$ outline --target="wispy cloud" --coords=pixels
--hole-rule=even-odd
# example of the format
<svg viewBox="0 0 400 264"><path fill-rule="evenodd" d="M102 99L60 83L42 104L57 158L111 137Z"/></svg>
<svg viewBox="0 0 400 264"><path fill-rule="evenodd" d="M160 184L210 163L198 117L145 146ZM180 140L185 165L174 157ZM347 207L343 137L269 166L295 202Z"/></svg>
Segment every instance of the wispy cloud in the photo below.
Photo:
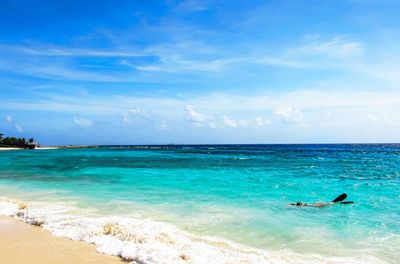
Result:
<svg viewBox="0 0 400 264"><path fill-rule="evenodd" d="M5 119L8 123L12 123L13 119L11 115L7 115L5 118Z"/></svg>
<svg viewBox="0 0 400 264"><path fill-rule="evenodd" d="M223 117L222 115L222 124L227 127L237 128L238 127L262 127L273 124L272 123L272 121L264 118L262 117L256 117L253 119L241 119L237 120L229 118L228 117L224 115Z"/></svg>
<svg viewBox="0 0 400 264"><path fill-rule="evenodd" d="M246 112L253 113L268 111L272 112L279 107L290 107L291 111L287 111L296 113L296 109L301 109L301 111L338 109L379 108L397 109L400 104L400 94L397 90L383 92L377 91L352 91L328 89L324 90L310 89L300 91L252 93L247 95L230 93L206 93L202 94L186 93L181 93L179 97L173 96L154 97L145 95L139 96L121 96L117 95L103 96L98 96L91 94L71 96L41 93L40 98L27 100L8 100L0 104L0 109L9 110L35 110L70 113L76 114L80 113L101 114L123 113L132 109L136 111L146 111L149 105L153 107L152 111L175 116L180 116L175 109L185 109L192 120L196 121L207 120L216 113L221 115L234 113L235 114ZM197 109L207 109L206 113Z"/></svg>
<svg viewBox="0 0 400 264"><path fill-rule="evenodd" d="M92 121L86 118L80 117L74 117L73 122L75 125L80 127L85 128L91 127L93 123L92 122Z"/></svg>
<svg viewBox="0 0 400 264"><path fill-rule="evenodd" d="M373 114L366 114L365 116L367 121L370 123L373 123L377 125L385 125L395 127L400 127L400 116L397 115L395 116L387 114L377 114L379 115Z"/></svg>
<svg viewBox="0 0 400 264"><path fill-rule="evenodd" d="M135 66L136 69L140 71L161 72L175 73L196 72L204 72L215 73L219 72L223 70L228 66L236 64L241 62L245 62L246 60L242 58L217 59L208 61L204 60L192 60L184 59L175 55L174 57L162 58L159 65L139 66Z"/></svg>
<svg viewBox="0 0 400 264"><path fill-rule="evenodd" d="M348 59L349 57L363 55L363 48L361 42L351 40L347 40L343 37L336 37L326 41L321 41L320 39L312 40L307 44L301 47L291 50L291 52L303 54L308 55L317 55L340 59Z"/></svg>
<svg viewBox="0 0 400 264"><path fill-rule="evenodd" d="M14 127L15 127L16 131L21 133L23 130L22 126L16 124Z"/></svg>
<svg viewBox="0 0 400 264"><path fill-rule="evenodd" d="M175 8L176 11L181 12L196 12L203 11L207 9L207 5L204 3L207 1L189 0L183 0L185 1L181 1Z"/></svg>
<svg viewBox="0 0 400 264"><path fill-rule="evenodd" d="M0 44L0 49L4 52L9 52L41 57L128 57L141 57L150 55L150 53L145 50L125 50L117 48L105 49L99 49L93 48L89 49L75 48L70 48L61 46L57 46L45 44L26 44L24 45L20 44L16 45L4 44Z"/></svg>
<svg viewBox="0 0 400 264"><path fill-rule="evenodd" d="M17 124L15 124L13 117L10 115L6 115L5 120L5 121L13 126L16 131L20 133L23 132L23 129L21 125Z"/></svg>
<svg viewBox="0 0 400 264"><path fill-rule="evenodd" d="M303 68L310 67L304 61L300 60L296 60L292 58L289 58L285 56L280 56L282 57L266 57L249 59L249 63L250 62L257 64L275 66L285 67L292 68Z"/></svg>
<svg viewBox="0 0 400 264"><path fill-rule="evenodd" d="M367 75L369 79L378 79L382 81L400 83L397 66L399 60L391 58L391 62L383 55L370 58L364 44L354 38L343 36L329 38L318 36L304 36L300 41L271 50L262 49L256 44L253 52L252 46L238 53L239 45L233 49L225 49L218 45L194 39L185 39L169 40L161 44L150 44L144 47L134 45L122 46L116 46L105 49L91 48L75 48L42 44L35 44L1 45L3 59L0 65L0 70L29 76L54 80L106 82L144 82L167 83L172 81L171 75L175 78L180 74L179 80L185 82L192 82L195 75L197 81L204 80L205 76L216 77L228 82L231 75L240 76L240 79L253 78L254 65L260 67L264 66L278 68L291 72L314 69L339 70L360 75ZM304 72L304 77L316 81L311 72ZM94 61L89 67L85 67L79 61ZM112 59L112 61L96 61L96 59ZM107 67L113 70L105 71L97 70ZM260 68L256 71L261 75L263 70ZM21 58L16 61L15 56Z"/></svg>
<svg viewBox="0 0 400 264"><path fill-rule="evenodd" d="M162 119L160 116L154 113L150 110L145 109L136 107L137 108L132 108L127 111L127 113L121 114L124 125L130 126L133 125L139 125L141 126L146 125L159 129L167 129L168 127L167 121Z"/></svg>

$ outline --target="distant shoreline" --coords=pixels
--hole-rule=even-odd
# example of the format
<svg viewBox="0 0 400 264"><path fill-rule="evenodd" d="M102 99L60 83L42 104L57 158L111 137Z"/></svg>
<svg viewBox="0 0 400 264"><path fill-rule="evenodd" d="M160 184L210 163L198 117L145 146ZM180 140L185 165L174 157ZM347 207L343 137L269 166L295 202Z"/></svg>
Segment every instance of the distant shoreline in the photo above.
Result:
<svg viewBox="0 0 400 264"><path fill-rule="evenodd" d="M9 147L0 147L0 151L8 151L17 150L21 150L24 148Z"/></svg>
<svg viewBox="0 0 400 264"><path fill-rule="evenodd" d="M290 146L320 146L324 145L329 146L336 146L340 145L349 146L360 146L371 145L369 146L388 145L386 146L396 145L400 144L400 143L292 143L278 143L274 144L269 144L150 144L146 145L144 144L132 145L126 144L128 145L59 145L49 146L37 147L31 150L40 150L63 149L84 149L105 148L124 149L122 148L135 149L174 149L178 148L199 147L214 147L219 148L228 147L240 147L247 146L251 147L274 146L281 146L285 147ZM8 147L1 146L0 151L23 150L28 148Z"/></svg>
<svg viewBox="0 0 400 264"><path fill-rule="evenodd" d="M61 147L37 147L33 149L20 148L14 147L0 147L0 151L6 151L23 150L45 150L54 149L58 149Z"/></svg>

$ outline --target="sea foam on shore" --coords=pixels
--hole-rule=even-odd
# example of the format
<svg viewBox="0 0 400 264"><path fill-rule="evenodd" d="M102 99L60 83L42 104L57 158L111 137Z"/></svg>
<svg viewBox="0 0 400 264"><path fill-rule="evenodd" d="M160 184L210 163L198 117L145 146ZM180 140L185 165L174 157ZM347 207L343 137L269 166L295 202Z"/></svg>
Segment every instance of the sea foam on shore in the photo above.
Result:
<svg viewBox="0 0 400 264"><path fill-rule="evenodd" d="M213 263L217 264L240 263L325 263L383 263L378 259L366 255L362 257L331 257L314 254L300 254L287 250L269 251L252 248L225 240L208 237L199 237L180 230L169 224L148 220L114 216L98 216L88 213L81 209L54 203L33 202L29 204L6 198L0 198L0 214L14 217L29 224L41 226L55 235L95 244L98 252L106 254L119 256L136 264L153 263L165 264L178 263L190 263L194 264Z"/></svg>

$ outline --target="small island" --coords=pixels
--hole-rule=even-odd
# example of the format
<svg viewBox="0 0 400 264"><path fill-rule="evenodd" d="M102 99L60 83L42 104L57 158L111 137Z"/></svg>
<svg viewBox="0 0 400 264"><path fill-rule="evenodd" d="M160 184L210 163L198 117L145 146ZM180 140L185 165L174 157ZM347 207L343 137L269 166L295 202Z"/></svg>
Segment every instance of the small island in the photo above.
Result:
<svg viewBox="0 0 400 264"><path fill-rule="evenodd" d="M38 143L32 138L27 139L23 138L11 137L4 137L4 134L0 133L0 149L12 149L16 148L21 149L35 149L38 145Z"/></svg>

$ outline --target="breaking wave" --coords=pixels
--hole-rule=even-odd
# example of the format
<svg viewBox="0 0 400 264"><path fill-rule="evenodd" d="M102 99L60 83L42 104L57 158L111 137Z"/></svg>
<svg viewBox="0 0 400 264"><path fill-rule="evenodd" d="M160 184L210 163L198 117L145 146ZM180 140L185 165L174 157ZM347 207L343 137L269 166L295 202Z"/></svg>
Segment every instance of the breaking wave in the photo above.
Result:
<svg viewBox="0 0 400 264"><path fill-rule="evenodd" d="M243 264L284 263L308 264L313 263L384 263L378 259L370 256L358 257L329 257L317 254L299 254L289 250L269 251L249 247L218 238L198 236L179 230L170 224L149 220L115 216L103 216L90 213L82 209L62 204L37 202L27 203L6 198L0 198L0 215L13 217L29 224L40 226L49 231L54 235L95 244L99 253L118 256L135 264L171 264L175 263L200 264L208 263L219 264L234 264L239 263Z"/></svg>

